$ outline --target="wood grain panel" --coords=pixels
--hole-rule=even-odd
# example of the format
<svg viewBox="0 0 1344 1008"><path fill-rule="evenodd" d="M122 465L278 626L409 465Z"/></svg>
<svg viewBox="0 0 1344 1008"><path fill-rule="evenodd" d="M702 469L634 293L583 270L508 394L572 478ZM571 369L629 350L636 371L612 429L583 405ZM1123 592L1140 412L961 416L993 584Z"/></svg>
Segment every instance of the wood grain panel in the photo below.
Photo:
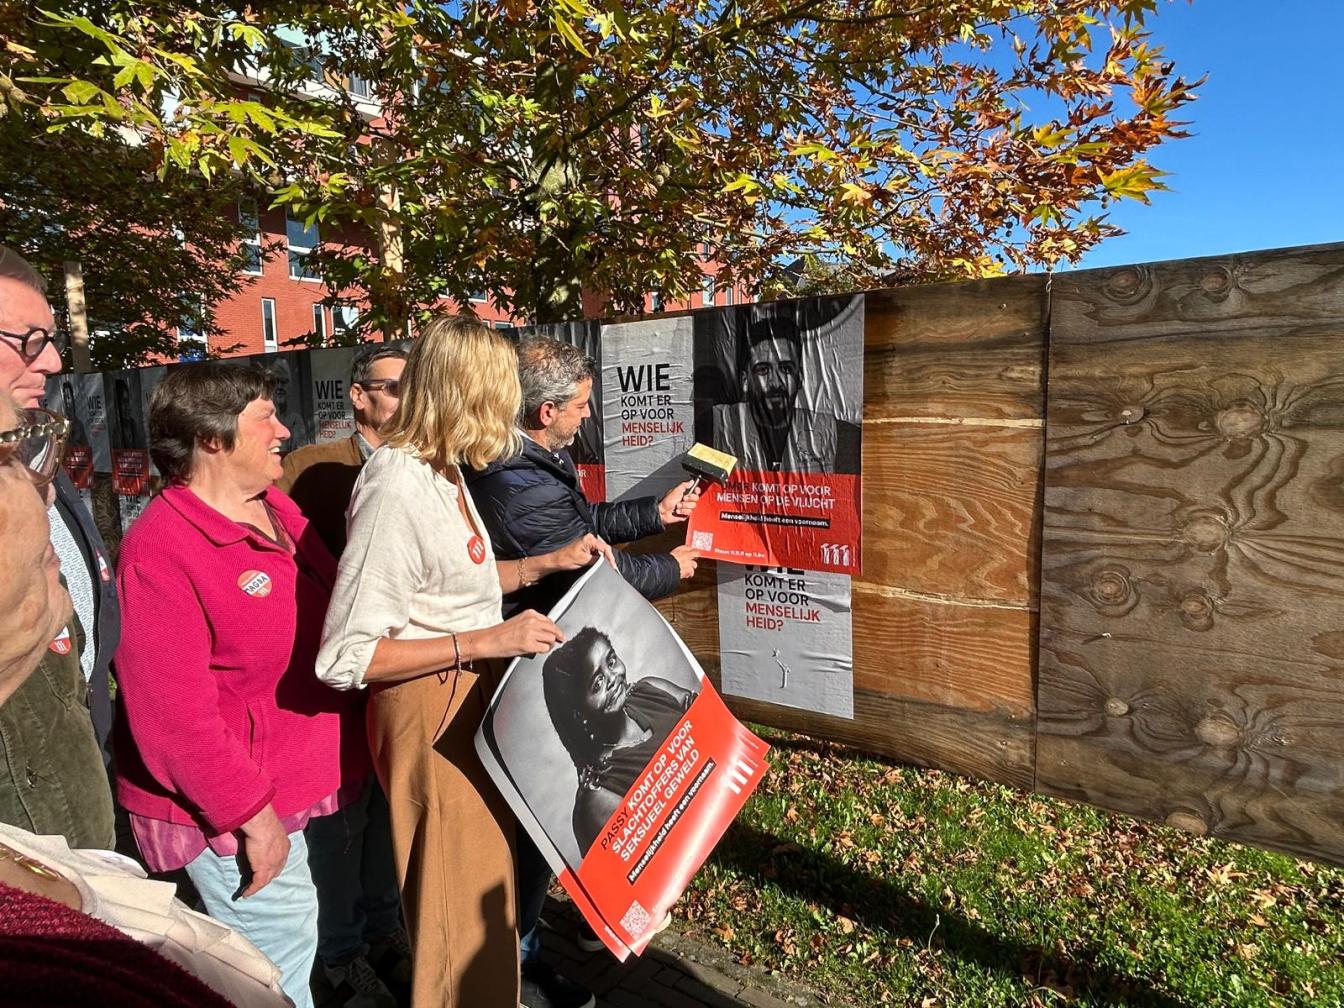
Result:
<svg viewBox="0 0 1344 1008"><path fill-rule="evenodd" d="M863 580L935 596L974 600L992 600L1035 607L1038 499L1044 434L1040 429L972 425L882 424L867 422L863 430L864 553Z"/></svg>
<svg viewBox="0 0 1344 1008"><path fill-rule="evenodd" d="M725 697L729 706L739 718L837 741L912 764L943 769L1024 789L1032 784L1032 719L1000 712L985 713L903 700L867 690L855 690L855 720L825 716L741 698ZM711 669L711 678L717 680L717 669Z"/></svg>
<svg viewBox="0 0 1344 1008"><path fill-rule="evenodd" d="M1038 783L1041 790L1193 829L1330 860L1344 858L1344 520L1344 245L1096 271L1055 277L1050 368L1041 600Z"/></svg>
<svg viewBox="0 0 1344 1008"><path fill-rule="evenodd" d="M967 606L890 594L891 590L855 581L852 590L855 687L895 698L976 711L1002 711L1021 717L1033 710L1034 616L1024 609L993 606ZM656 604L704 666L717 666L719 650L717 592L713 563L704 563L696 578L673 596Z"/></svg>
<svg viewBox="0 0 1344 1008"><path fill-rule="evenodd" d="M1046 276L1037 275L869 292L865 299L864 418L899 417L967 417L1038 420L1043 414L1042 374L1047 313Z"/></svg>

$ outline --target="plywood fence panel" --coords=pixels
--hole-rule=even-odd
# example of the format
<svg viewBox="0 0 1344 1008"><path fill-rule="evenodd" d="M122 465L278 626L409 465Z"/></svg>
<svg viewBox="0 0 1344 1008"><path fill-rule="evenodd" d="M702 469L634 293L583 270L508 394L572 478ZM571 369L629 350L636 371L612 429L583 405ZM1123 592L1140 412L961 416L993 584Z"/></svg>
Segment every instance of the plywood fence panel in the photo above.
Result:
<svg viewBox="0 0 1344 1008"><path fill-rule="evenodd" d="M1037 779L1040 790L1191 829L1335 861L1344 859L1344 352L1344 245L1093 271L1055 277L1053 298L1041 601Z"/></svg>
<svg viewBox="0 0 1344 1008"><path fill-rule="evenodd" d="M1042 446L1042 429L985 424L885 422L869 420L864 425L864 556L862 582L898 588L934 600L972 604L1005 603L1029 609L1033 603L1036 574L1036 526Z"/></svg>
<svg viewBox="0 0 1344 1008"><path fill-rule="evenodd" d="M853 721L728 697L739 716L852 744L904 760L1025 787L1031 784L1034 723L1035 594L1047 281L1037 276L874 292L865 301L864 502L864 574L853 582L855 714ZM719 652L715 572L707 562L696 579L659 605L707 669L716 672Z"/></svg>
<svg viewBox="0 0 1344 1008"><path fill-rule="evenodd" d="M1038 427L1043 413L1044 336L1047 318L1046 277L1038 275L874 291L865 296L865 419L916 417L957 421L966 418L1026 421Z"/></svg>

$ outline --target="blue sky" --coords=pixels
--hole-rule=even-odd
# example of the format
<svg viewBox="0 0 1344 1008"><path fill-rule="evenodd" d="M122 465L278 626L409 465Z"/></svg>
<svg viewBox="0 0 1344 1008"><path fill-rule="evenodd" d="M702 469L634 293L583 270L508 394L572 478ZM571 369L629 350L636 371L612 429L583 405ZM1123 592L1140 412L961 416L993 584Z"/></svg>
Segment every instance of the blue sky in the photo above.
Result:
<svg viewBox="0 0 1344 1008"><path fill-rule="evenodd" d="M1165 180L1173 191L1153 193L1151 206L1127 200L1110 210L1110 220L1130 233L1103 243L1080 262L1084 268L1305 244L1344 241L1344 71L1344 0L1164 0L1148 23L1155 43L1162 45L1187 80L1209 74L1199 100L1184 108L1193 137L1165 145L1149 155L1150 162L1173 175Z"/></svg>

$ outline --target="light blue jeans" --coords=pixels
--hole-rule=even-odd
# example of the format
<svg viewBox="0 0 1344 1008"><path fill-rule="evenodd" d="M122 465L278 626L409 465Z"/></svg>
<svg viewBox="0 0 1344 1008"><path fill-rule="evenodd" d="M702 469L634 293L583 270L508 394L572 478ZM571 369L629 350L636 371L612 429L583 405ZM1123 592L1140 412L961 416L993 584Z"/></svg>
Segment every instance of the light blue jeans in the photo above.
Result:
<svg viewBox="0 0 1344 1008"><path fill-rule="evenodd" d="M303 832L289 834L291 847L286 863L278 876L256 894L245 898L233 898L241 887L242 875L237 857L220 857L208 848L185 867L196 888L209 915L233 928L256 945L281 971L281 987L297 1008L312 1008L310 977L317 945L317 898L308 865L308 852Z"/></svg>
<svg viewBox="0 0 1344 1008"><path fill-rule="evenodd" d="M309 848L309 863L319 902L318 955L326 965L338 965L365 950L366 944L388 938L401 924L400 898L391 837L388 801L375 776L370 775L358 799L331 815L310 819L306 832Z"/></svg>

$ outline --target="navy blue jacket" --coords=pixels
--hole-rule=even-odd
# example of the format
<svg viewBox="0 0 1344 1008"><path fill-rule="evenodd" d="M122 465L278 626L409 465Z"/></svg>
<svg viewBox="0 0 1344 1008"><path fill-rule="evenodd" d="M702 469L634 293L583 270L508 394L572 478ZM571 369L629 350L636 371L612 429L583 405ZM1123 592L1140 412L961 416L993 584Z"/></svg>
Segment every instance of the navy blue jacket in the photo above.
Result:
<svg viewBox="0 0 1344 1008"><path fill-rule="evenodd" d="M509 560L551 552L590 532L615 545L663 532L664 527L658 515L658 499L650 497L591 505L581 493L577 472L567 450L554 455L526 437L522 453L477 471L464 470L465 480L490 535L497 560ZM649 600L673 593L680 578L679 564L670 553L634 554L617 550L617 567L628 582ZM548 613L578 575L551 575L532 587L505 598L506 614L529 608Z"/></svg>

